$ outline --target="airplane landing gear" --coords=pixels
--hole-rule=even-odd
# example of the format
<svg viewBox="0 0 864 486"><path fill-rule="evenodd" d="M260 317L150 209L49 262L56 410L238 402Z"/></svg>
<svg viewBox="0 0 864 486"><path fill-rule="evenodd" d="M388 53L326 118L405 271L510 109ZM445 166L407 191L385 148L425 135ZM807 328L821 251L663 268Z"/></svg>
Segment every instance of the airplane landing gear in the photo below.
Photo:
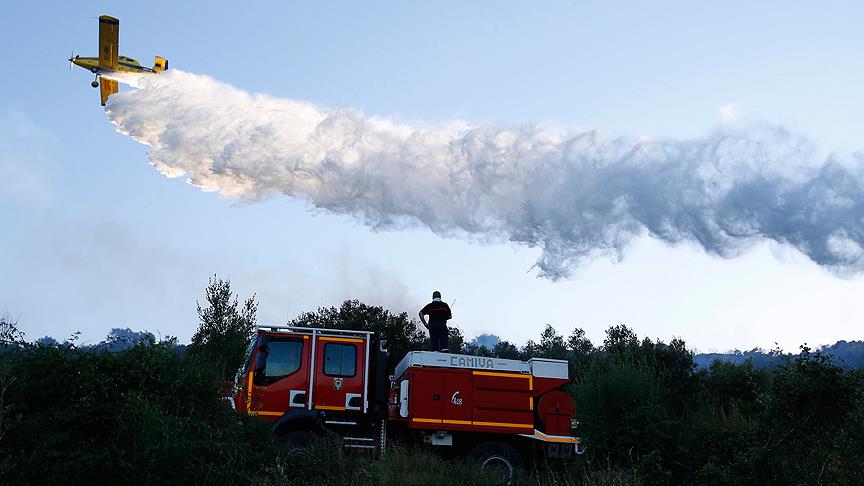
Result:
<svg viewBox="0 0 864 486"><path fill-rule="evenodd" d="M91 72L95 74L96 72L97 74L98 70L96 67L92 67L91 70Z"/></svg>
<svg viewBox="0 0 864 486"><path fill-rule="evenodd" d="M96 88L100 85L99 84L98 82L94 80L95 81L91 82L91 86L94 88Z"/></svg>

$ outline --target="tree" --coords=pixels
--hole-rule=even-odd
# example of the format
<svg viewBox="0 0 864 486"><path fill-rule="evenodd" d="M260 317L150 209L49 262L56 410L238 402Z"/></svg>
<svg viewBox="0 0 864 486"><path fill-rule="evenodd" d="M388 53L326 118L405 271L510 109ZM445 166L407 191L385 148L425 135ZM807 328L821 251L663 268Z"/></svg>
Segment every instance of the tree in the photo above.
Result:
<svg viewBox="0 0 864 486"><path fill-rule="evenodd" d="M450 353L461 353L463 350L464 341L464 337L460 329L451 326L448 330L448 348Z"/></svg>
<svg viewBox="0 0 864 486"><path fill-rule="evenodd" d="M527 360L539 356L539 346L534 341L529 339L521 350L521 354L520 359Z"/></svg>
<svg viewBox="0 0 864 486"><path fill-rule="evenodd" d="M580 328L575 328L568 339L567 344L571 374L574 379L581 375L588 367L595 350L592 342L587 338L584 330Z"/></svg>
<svg viewBox="0 0 864 486"><path fill-rule="evenodd" d="M604 339L603 348L610 356L617 360L634 359L639 347L639 341L635 333L630 328L623 324L609 327L606 332L607 337Z"/></svg>
<svg viewBox="0 0 864 486"><path fill-rule="evenodd" d="M521 359L521 354L518 348L513 344L507 341L499 341L495 346L492 352L494 356L499 358L506 359Z"/></svg>
<svg viewBox="0 0 864 486"><path fill-rule="evenodd" d="M541 357L555 359L567 359L567 348L563 336L557 333L557 331L549 324L547 324L540 336L540 342L538 346L538 355Z"/></svg>
<svg viewBox="0 0 864 486"><path fill-rule="evenodd" d="M17 320L13 318L9 313L4 311L5 312L0 313L0 344L13 345L19 345L24 342L24 333L19 330L17 326Z"/></svg>
<svg viewBox="0 0 864 486"><path fill-rule="evenodd" d="M707 369L700 372L700 381L703 388L703 397L720 407L724 413L730 416L739 411L751 414L761 405L758 399L767 390L768 382L768 372L754 367L750 359L741 364L737 364L715 359Z"/></svg>
<svg viewBox="0 0 864 486"><path fill-rule="evenodd" d="M208 282L205 292L207 306L202 308L201 304L196 301L200 321L199 326L192 338L188 351L190 358L209 364L217 372L222 379L230 379L242 364L247 350L255 331L257 304L254 294L239 307L238 297L232 294L229 280L221 280L214 275Z"/></svg>
<svg viewBox="0 0 864 486"><path fill-rule="evenodd" d="M568 339L567 344L569 349L573 354L582 355L588 355L594 352L594 347L592 342L587 338L584 330L580 328L575 328Z"/></svg>
<svg viewBox="0 0 864 486"><path fill-rule="evenodd" d="M417 321L410 319L406 313L394 314L380 306L373 306L365 304L357 300L345 300L339 308L333 307L322 307L313 312L306 312L289 321L288 325L332 329L343 329L367 331L373 331L378 338L387 339L391 357L390 372L408 351L423 349L424 345L428 345L428 340L425 335L417 326Z"/></svg>
<svg viewBox="0 0 864 486"><path fill-rule="evenodd" d="M61 345L55 338L46 335L36 340L35 344L39 346L56 348Z"/></svg>
<svg viewBox="0 0 864 486"><path fill-rule="evenodd" d="M484 346L479 346L473 341L466 343L464 343L460 352L462 354L470 355L474 356L493 357L494 355L492 351Z"/></svg>
<svg viewBox="0 0 864 486"><path fill-rule="evenodd" d="M104 341L103 341L96 346L101 349L105 349L112 352L118 352L135 346L139 344L156 343L156 338L150 331L134 331L129 328L112 328Z"/></svg>

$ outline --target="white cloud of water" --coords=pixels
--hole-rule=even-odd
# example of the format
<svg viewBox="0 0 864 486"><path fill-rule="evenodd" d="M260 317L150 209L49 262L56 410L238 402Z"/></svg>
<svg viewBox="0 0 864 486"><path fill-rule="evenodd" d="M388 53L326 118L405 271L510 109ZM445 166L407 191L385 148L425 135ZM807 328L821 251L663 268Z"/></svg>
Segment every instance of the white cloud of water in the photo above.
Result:
<svg viewBox="0 0 864 486"><path fill-rule="evenodd" d="M537 265L541 276L556 279L570 275L576 268L601 255L621 259L634 239L644 233L667 243L695 242L710 254L733 258L757 242L768 240L791 246L826 268L844 275L864 270L864 154L822 157L811 142L778 126L725 127L699 138L687 140L635 139L599 131L567 132L540 126L499 126L458 122L435 127L401 124L348 109L324 109L305 102L249 93L205 76L174 70L139 80L138 89L121 92L110 99L106 112L119 131L149 146L149 162L167 177L187 177L190 184L226 197L252 201L280 194L309 201L315 208L353 216L374 229L398 229L422 224L441 236L493 242L509 241L542 250Z"/></svg>

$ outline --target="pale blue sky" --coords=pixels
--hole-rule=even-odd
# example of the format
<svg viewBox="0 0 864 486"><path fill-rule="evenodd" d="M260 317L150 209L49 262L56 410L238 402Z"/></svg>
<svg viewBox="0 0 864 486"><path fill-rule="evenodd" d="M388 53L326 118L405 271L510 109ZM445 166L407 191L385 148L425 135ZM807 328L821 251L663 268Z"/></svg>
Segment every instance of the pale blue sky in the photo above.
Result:
<svg viewBox="0 0 864 486"><path fill-rule="evenodd" d="M414 314L436 288L455 305L456 324L469 336L488 331L522 344L550 322L565 334L580 326L597 342L608 325L626 322L640 334L667 339L677 335L701 350L817 344L861 337L863 277L839 279L790 250L766 244L736 260L721 260L686 245L672 249L645 237L620 264L599 260L562 283L538 279L530 269L539 252L527 248L444 240L423 229L375 234L347 217L312 212L301 202L279 197L243 206L160 175L147 164L144 147L113 130L83 69L67 70L68 54L96 55L97 15L107 13L121 18L120 52L149 65L156 54L169 58L171 67L211 76L243 89L330 107L353 106L367 114L432 124L455 119L506 124L540 123L565 128L603 128L626 134L683 138L702 135L722 123L720 109L731 105L743 120L777 123L811 137L824 151L852 151L864 148L864 70L861 2L537 2L486 2L299 3L175 2L120 3L14 2L3 9L0 122L0 306L17 318L31 339L47 334L60 338L80 329L84 340L100 340L110 327L130 327L188 338L196 327L195 304L210 274L229 277L241 295L258 292L262 322L282 322L301 311L356 298Z"/></svg>

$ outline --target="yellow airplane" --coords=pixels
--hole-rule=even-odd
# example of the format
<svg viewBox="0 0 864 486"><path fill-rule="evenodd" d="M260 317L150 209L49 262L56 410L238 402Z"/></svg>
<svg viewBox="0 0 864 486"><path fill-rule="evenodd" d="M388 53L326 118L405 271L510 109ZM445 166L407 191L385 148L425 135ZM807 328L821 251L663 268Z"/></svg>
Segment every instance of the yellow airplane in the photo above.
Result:
<svg viewBox="0 0 864 486"><path fill-rule="evenodd" d="M102 14L99 18L99 57L81 57L77 55L69 58L70 70L73 63L96 74L96 78L91 84L92 88L100 87L99 79L103 77L101 84L101 103L104 107L109 96L118 92L118 81L110 77L115 74L124 73L142 74L146 73L157 74L165 71L168 67L168 60L156 55L153 68L141 66L137 60L123 56L118 56L119 19Z"/></svg>

